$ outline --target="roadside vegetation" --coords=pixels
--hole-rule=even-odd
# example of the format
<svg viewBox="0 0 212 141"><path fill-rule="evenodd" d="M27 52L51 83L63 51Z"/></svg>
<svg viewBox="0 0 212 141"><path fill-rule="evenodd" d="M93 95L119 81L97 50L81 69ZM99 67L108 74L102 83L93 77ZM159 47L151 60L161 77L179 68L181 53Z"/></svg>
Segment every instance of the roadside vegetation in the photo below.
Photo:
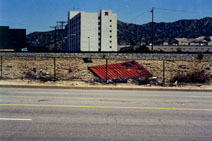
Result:
<svg viewBox="0 0 212 141"><path fill-rule="evenodd" d="M187 83L193 83L206 84L211 82L212 78L211 74L207 73L203 70L204 71L197 71L184 74L178 74L176 75L170 80L171 84L178 83L182 84Z"/></svg>

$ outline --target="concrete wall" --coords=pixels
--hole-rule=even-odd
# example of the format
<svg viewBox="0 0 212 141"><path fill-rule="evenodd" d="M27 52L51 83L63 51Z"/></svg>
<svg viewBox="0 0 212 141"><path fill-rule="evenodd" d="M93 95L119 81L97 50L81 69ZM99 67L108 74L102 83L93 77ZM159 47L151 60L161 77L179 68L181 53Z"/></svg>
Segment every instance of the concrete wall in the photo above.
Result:
<svg viewBox="0 0 212 141"><path fill-rule="evenodd" d="M73 29L71 32L71 26L73 26L72 20L73 22L74 19L73 18L78 15L79 15L80 12L74 11L69 11L68 14L68 38L67 49L65 50L69 51L80 50L78 49L73 48L73 39L75 42L76 39L77 31L73 31ZM78 47L76 46L76 48L80 48Z"/></svg>
<svg viewBox="0 0 212 141"><path fill-rule="evenodd" d="M30 53L26 52L18 53L0 52L0 56L15 57L76 57L80 58L84 57L93 58L111 58L130 59L148 59L155 60L170 59L179 60L196 59L198 55L199 54L193 54L183 53L179 54L175 53ZM212 60L212 54L204 54L204 58L207 59Z"/></svg>
<svg viewBox="0 0 212 141"><path fill-rule="evenodd" d="M154 45L154 50L160 51L162 50L164 52L177 52L178 48L182 49L181 50L181 52L204 52L209 51L207 52L212 52L212 46L176 46L170 45L160 46ZM147 47L151 50L153 48L150 46Z"/></svg>
<svg viewBox="0 0 212 141"><path fill-rule="evenodd" d="M98 51L99 47L98 42L98 13L81 13L81 36L80 34L81 40L80 38L81 42L81 51Z"/></svg>
<svg viewBox="0 0 212 141"><path fill-rule="evenodd" d="M117 45L117 15L112 13L112 10L101 10L101 51L116 51L118 50ZM108 15L105 15L105 12L108 12Z"/></svg>
<svg viewBox="0 0 212 141"><path fill-rule="evenodd" d="M117 14L112 14L112 22L113 20L112 25L112 51L119 51L117 37Z"/></svg>

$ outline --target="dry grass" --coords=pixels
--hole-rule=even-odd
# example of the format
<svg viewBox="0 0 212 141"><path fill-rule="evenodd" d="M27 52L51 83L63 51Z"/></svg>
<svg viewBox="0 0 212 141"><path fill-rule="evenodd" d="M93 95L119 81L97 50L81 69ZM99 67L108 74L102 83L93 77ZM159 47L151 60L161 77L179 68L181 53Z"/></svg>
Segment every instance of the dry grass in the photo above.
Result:
<svg viewBox="0 0 212 141"><path fill-rule="evenodd" d="M33 57L29 58L25 57L4 57L3 64L3 78L6 79L46 79L48 80L54 78L54 62L53 58L49 58L41 57L43 58ZM82 58L66 58L62 57L56 59L56 76L58 80L66 80L70 81L72 80L76 81L91 82L98 78L92 74L88 69L88 67L98 65L102 65L106 63L106 59L92 59L92 63L85 63ZM178 60L169 60L165 61L165 72L166 82L170 82L173 78L175 76L179 74L186 74L203 70L205 70L207 74L212 74L212 61L208 60L200 60L195 59L191 60L186 60L182 61ZM162 82L163 78L163 60L134 60L142 65L153 74L153 76L157 77L159 82ZM131 59L109 59L108 64L116 63L120 63L128 61L131 61Z"/></svg>

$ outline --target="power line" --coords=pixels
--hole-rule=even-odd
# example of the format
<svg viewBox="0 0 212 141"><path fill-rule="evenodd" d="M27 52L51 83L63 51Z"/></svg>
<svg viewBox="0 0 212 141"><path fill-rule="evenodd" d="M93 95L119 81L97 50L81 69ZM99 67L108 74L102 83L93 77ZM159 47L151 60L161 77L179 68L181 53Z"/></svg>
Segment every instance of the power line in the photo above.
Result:
<svg viewBox="0 0 212 141"><path fill-rule="evenodd" d="M128 21L128 23L129 23L137 19L143 15L147 13L149 13L149 11L145 11L147 12L144 12L140 14Z"/></svg>
<svg viewBox="0 0 212 141"><path fill-rule="evenodd" d="M48 27L50 26L40 25L34 25L30 24L18 23L7 21L4 20L0 20L0 23L15 24L16 25L28 26L39 27Z"/></svg>
<svg viewBox="0 0 212 141"><path fill-rule="evenodd" d="M155 9L165 11L176 12L185 13L196 14L200 12L194 11L180 10L175 9L171 9L161 8L155 7ZM212 11L211 13L209 12L203 12L206 14L212 14Z"/></svg>

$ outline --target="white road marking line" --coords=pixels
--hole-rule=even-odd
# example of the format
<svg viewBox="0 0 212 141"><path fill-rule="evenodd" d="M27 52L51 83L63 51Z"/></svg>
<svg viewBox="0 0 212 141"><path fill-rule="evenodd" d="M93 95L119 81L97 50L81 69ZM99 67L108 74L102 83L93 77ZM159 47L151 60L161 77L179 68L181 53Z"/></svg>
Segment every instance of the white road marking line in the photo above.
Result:
<svg viewBox="0 0 212 141"><path fill-rule="evenodd" d="M0 118L0 120L4 120L15 121L32 121L32 119L24 119L12 118Z"/></svg>
<svg viewBox="0 0 212 141"><path fill-rule="evenodd" d="M62 94L67 95L72 93L69 93L65 92L67 93L55 92L34 92L30 91L28 92L16 92L14 93L23 94L47 94L49 95L54 94L56 95L59 94L57 95Z"/></svg>

